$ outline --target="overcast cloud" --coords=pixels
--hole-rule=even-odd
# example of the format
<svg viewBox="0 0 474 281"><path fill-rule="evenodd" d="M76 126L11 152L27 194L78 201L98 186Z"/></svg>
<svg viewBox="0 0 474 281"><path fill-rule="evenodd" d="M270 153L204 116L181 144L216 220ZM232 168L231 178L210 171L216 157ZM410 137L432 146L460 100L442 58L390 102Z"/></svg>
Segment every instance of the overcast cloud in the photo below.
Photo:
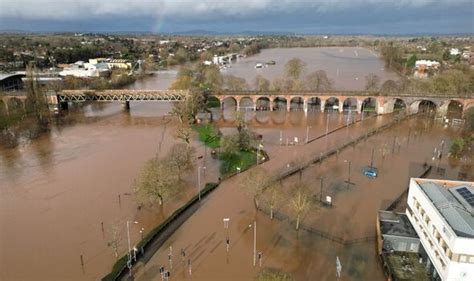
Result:
<svg viewBox="0 0 474 281"><path fill-rule="evenodd" d="M423 32L434 33L472 33L474 28L473 17L474 5L472 0L316 0L163 0L0 0L0 29L23 29L35 31L128 31L180 31L192 29L201 29L224 32L236 32L244 30L265 31L286 31L308 33L334 32L343 33L411 33Z"/></svg>

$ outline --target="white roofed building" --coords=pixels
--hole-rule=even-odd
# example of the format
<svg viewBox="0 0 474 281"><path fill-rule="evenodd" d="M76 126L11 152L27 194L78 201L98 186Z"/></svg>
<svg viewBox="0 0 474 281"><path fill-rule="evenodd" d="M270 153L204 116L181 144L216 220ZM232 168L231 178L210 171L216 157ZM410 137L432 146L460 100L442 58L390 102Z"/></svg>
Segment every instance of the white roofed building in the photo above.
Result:
<svg viewBox="0 0 474 281"><path fill-rule="evenodd" d="M408 205L406 214L418 235L422 246L429 258L428 267L434 277L438 276L440 280L455 281L463 281L474 280L474 182L464 182L411 178L408 196Z"/></svg>

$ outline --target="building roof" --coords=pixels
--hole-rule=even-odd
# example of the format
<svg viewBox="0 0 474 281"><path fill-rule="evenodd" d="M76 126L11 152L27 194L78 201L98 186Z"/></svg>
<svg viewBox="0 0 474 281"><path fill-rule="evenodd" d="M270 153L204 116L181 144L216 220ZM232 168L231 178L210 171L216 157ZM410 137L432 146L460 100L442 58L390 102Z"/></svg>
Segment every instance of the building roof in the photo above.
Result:
<svg viewBox="0 0 474 281"><path fill-rule="evenodd" d="M441 184L443 181L423 181L418 183L422 190L428 197L439 212L457 235L463 237L474 238L474 216L473 209L465 202L461 196L456 196L457 190L462 188L466 188L474 194L474 188L467 183L448 188Z"/></svg>
<svg viewBox="0 0 474 281"><path fill-rule="evenodd" d="M20 77L19 78L27 76L25 72L15 72L13 73L0 73L0 81L1 81L8 78L16 76Z"/></svg>
<svg viewBox="0 0 474 281"><path fill-rule="evenodd" d="M408 218L405 214L401 213L392 212L386 211L379 211L379 219L381 231L382 235L403 236L401 237L419 238L415 230L411 224Z"/></svg>

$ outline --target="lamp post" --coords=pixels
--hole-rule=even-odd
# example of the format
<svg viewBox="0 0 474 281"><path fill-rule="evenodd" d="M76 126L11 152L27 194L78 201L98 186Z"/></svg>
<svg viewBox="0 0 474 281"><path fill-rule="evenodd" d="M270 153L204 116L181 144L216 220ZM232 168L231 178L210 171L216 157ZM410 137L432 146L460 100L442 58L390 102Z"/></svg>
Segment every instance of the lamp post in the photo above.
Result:
<svg viewBox="0 0 474 281"><path fill-rule="evenodd" d="M256 259L257 255L256 250L256 241L257 229L257 225L255 220L253 224L254 232L254 237L253 254L253 266L257 265L256 264ZM252 224L249 224L249 228L253 227L252 226Z"/></svg>
<svg viewBox="0 0 474 281"><path fill-rule="evenodd" d="M308 143L309 139L309 130L311 127L312 126L307 126L306 131L306 143Z"/></svg>
<svg viewBox="0 0 474 281"><path fill-rule="evenodd" d="M201 198L201 177L200 172L201 174L201 169L206 169L206 167L203 167L199 166L198 169L198 198L200 202Z"/></svg>
<svg viewBox="0 0 474 281"><path fill-rule="evenodd" d="M346 182L347 184L348 189L349 187L350 186L348 185L353 184L350 180L351 170L351 161L349 160L344 160L344 162L348 163L348 178Z"/></svg>
<svg viewBox="0 0 474 281"><path fill-rule="evenodd" d="M137 224L138 224L138 221L126 221L127 228L127 232L128 248L128 261L127 265L129 269L129 276L132 277L132 271L131 266L132 268L132 263L131 258L132 258L131 254L131 250L130 233L130 223Z"/></svg>

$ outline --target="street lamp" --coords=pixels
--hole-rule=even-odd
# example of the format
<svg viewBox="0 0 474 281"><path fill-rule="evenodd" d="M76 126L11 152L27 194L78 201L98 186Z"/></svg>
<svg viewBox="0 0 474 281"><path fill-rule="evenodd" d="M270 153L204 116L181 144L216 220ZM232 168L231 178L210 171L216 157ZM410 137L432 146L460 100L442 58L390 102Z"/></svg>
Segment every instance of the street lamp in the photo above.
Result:
<svg viewBox="0 0 474 281"><path fill-rule="evenodd" d="M307 126L306 131L306 143L308 143L309 139L309 129L313 127L309 126Z"/></svg>
<svg viewBox="0 0 474 281"><path fill-rule="evenodd" d="M351 170L351 161L349 160L344 160L345 163L348 163L348 178L346 182L347 184L348 189L349 187L350 186L348 185L353 184L350 180Z"/></svg>
<svg viewBox="0 0 474 281"><path fill-rule="evenodd" d="M200 176L201 169L204 169L205 171L206 167L203 167L199 166L198 169L198 197L200 202L201 198L201 174Z"/></svg>
<svg viewBox="0 0 474 281"><path fill-rule="evenodd" d="M128 249L128 260L127 265L129 269L129 274L131 278L132 276L132 271L131 266L132 268L132 263L131 258L132 258L131 254L131 250L130 233L130 223L137 224L138 224L138 221L128 221L127 219L126 223L127 227L127 231Z"/></svg>
<svg viewBox="0 0 474 281"><path fill-rule="evenodd" d="M253 224L254 230L254 239L253 256L253 266L257 265L256 264L256 258L257 254L256 251L256 241L257 229L257 225L255 220ZM252 224L249 224L249 228L253 227L252 226Z"/></svg>

